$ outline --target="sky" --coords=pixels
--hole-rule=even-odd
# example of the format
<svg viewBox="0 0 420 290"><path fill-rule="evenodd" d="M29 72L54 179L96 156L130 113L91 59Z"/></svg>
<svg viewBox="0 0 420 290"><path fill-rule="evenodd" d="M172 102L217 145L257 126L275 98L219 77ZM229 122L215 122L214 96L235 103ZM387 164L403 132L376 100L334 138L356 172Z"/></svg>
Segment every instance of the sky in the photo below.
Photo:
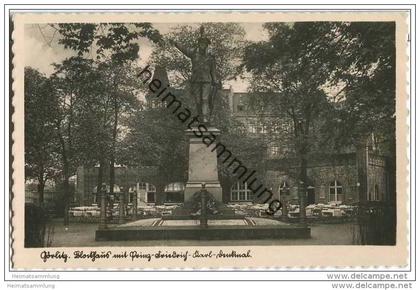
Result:
<svg viewBox="0 0 420 290"><path fill-rule="evenodd" d="M53 71L52 63L58 63L68 57L74 55L72 51L64 49L64 47L57 42L58 38L57 32L46 24L31 24L25 26L25 33L24 37L25 41L25 66L30 66L49 76ZM262 23L239 23L246 31L245 39L251 41L259 41L267 39L267 35L262 27ZM140 65L147 63L153 49L150 41L144 38L139 40L140 48L139 57L138 61ZM246 92L249 82L245 79L239 79L223 84L227 87L231 86L235 92ZM171 24L167 23L153 23L154 27L159 30L161 34L165 34L171 31L175 26L182 25L182 23ZM188 23L188 25L200 25Z"/></svg>

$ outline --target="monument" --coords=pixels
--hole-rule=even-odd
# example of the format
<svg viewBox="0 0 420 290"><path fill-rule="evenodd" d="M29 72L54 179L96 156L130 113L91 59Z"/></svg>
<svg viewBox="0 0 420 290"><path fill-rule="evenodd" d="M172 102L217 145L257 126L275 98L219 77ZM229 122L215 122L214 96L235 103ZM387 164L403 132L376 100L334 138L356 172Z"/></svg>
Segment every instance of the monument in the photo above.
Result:
<svg viewBox="0 0 420 290"><path fill-rule="evenodd" d="M192 130L186 130L186 134L189 139L189 149L188 180L185 188L184 197L185 201L189 200L196 192L200 190L202 182L206 184L206 190L212 194L216 200L222 201L222 189L219 182L217 162L217 151L212 151L202 142L202 138L211 134L216 136L220 135L220 130L211 126L214 103L218 91L221 87L221 82L217 79L216 72L216 64L214 56L208 52L208 48L210 41L204 34L204 27L200 26L200 36L197 41L196 46L192 47L187 47L175 41L171 41L175 46L179 50L186 56L191 59L192 67L192 73L190 81L190 95L194 100L197 114L200 118L200 122L206 126L208 130L204 132L202 137L197 137Z"/></svg>
<svg viewBox="0 0 420 290"><path fill-rule="evenodd" d="M202 141L206 134L220 135L220 130L212 126L212 116L214 101L218 90L221 86L216 77L214 57L208 53L208 46L211 42L204 35L204 27L200 26L200 36L195 47L190 48L173 41L172 42L178 49L191 59L192 65L192 74L190 82L190 93L195 103L196 112L202 125L206 126L208 132L203 132L201 137L194 135L195 130L186 130L186 135L189 139L189 160L188 179L184 193L184 204L172 210L171 214L153 218L140 219L110 228L102 227L96 231L95 237L96 241L111 240L241 240L299 238L310 238L310 228L299 225L292 225L270 218L262 218L258 216L250 216L237 212L222 201L222 189L219 181L216 151L212 152Z"/></svg>

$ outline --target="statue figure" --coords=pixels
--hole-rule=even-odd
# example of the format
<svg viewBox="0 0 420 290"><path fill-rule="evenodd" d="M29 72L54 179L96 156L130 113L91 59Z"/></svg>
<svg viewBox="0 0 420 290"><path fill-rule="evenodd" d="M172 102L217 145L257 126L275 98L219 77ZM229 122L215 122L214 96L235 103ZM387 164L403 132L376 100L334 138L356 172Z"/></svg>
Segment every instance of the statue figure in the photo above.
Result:
<svg viewBox="0 0 420 290"><path fill-rule="evenodd" d="M221 87L221 83L217 81L216 74L215 57L208 52L208 47L211 41L206 37L204 35L204 27L200 26L200 36L195 47L190 48L182 45L175 41L171 41L175 46L179 50L190 59L192 63L191 88L191 93L195 101L197 113L202 119L203 123L209 123L212 114L214 99L218 89Z"/></svg>

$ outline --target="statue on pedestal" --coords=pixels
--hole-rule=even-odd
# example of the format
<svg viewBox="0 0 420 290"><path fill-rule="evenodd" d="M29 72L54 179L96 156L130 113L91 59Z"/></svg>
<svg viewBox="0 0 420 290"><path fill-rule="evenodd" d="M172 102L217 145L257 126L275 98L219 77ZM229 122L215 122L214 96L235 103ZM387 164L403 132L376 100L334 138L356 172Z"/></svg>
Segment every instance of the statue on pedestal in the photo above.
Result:
<svg viewBox="0 0 420 290"><path fill-rule="evenodd" d="M217 80L216 73L216 64L214 56L208 52L208 47L211 41L206 37L204 35L204 27L200 26L200 36L195 47L186 47L175 41L171 40L171 43L186 56L191 59L192 65L192 73L190 82L191 88L191 94L195 101L197 113L202 119L200 120L204 123L210 123L214 103L214 99L217 93L217 90L221 88L221 82Z"/></svg>
<svg viewBox="0 0 420 290"><path fill-rule="evenodd" d="M186 56L191 59L192 67L192 71L190 79L190 93L196 105L196 115L198 115L199 120L207 129L203 135L211 136L218 136L221 132L216 128L212 127L212 114L216 96L218 91L221 87L221 82L217 79L216 72L216 62L215 58L208 50L210 41L205 35L203 26L201 26L199 37L194 45L187 46L176 41L170 40L172 44ZM206 203L210 203L214 200L222 202L222 190L219 180L217 162L217 152L210 150L207 145L203 143L202 138L198 137L194 130L190 128L185 132L189 139L188 178L184 193L185 200L195 200L195 194L204 181L207 185L206 190L213 198L206 198ZM214 211L207 207L207 213ZM198 205L201 201L198 195Z"/></svg>

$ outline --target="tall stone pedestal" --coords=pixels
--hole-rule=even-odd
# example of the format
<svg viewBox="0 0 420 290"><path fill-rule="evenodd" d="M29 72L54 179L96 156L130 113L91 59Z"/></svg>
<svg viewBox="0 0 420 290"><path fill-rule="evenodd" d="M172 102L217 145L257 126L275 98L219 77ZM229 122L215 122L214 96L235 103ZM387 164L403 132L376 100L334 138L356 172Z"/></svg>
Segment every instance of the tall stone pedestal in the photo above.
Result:
<svg viewBox="0 0 420 290"><path fill-rule="evenodd" d="M216 150L212 152L214 145L207 147L207 145L202 142L204 136L210 136L210 132L217 136L221 133L217 128L209 128L207 132L203 134L203 137L197 137L192 129L185 132L189 139L189 158L188 181L185 188L184 195L184 200L188 202L196 192L200 191L202 183L206 184L205 188L217 201L222 201L222 188L221 188L218 176L217 159L217 154Z"/></svg>

